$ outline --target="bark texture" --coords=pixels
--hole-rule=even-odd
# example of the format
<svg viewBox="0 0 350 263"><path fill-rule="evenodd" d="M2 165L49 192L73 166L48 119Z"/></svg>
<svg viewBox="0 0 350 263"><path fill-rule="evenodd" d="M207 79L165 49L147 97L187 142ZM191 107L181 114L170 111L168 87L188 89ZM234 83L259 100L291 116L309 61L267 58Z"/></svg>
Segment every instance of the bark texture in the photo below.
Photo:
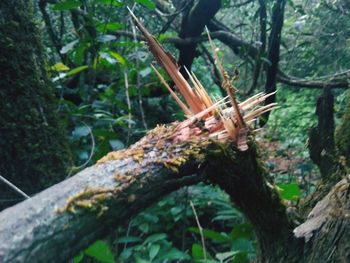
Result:
<svg viewBox="0 0 350 263"><path fill-rule="evenodd" d="M13 207L4 210L0 215L0 262L64 262L97 239L107 234L110 227L120 224L128 220L139 211L156 201L161 197L183 186L198 183L201 179L201 175L193 175L196 171L201 162L203 146L202 142L194 142L173 146L171 140L167 141L161 138L167 131L158 129L160 137L152 133L128 150L109 154L104 160L92 167L86 169L75 176L50 188L35 196Z"/></svg>
<svg viewBox="0 0 350 263"><path fill-rule="evenodd" d="M244 152L238 151L231 143L222 144L206 139L192 139L185 142L178 142L175 134L178 126L174 125L167 127L158 127L137 143L127 150L110 153L96 164L73 177L46 190L36 196L0 213L0 262L64 262L97 239L107 234L109 229L130 219L137 213L158 200L161 197L183 186L203 181L217 184L226 191L241 210L253 224L258 240L258 262L287 262L292 263L309 262L346 262L349 258L349 178L342 181L317 205L304 224L293 232L294 227L293 221L287 216L286 207L282 204L276 189L268 180L266 171L260 161L253 137L248 139L249 149Z"/></svg>
<svg viewBox="0 0 350 263"><path fill-rule="evenodd" d="M318 122L317 126L311 128L309 134L309 149L310 157L315 164L317 164L320 170L321 176L324 181L328 180L334 172L337 157L336 152L334 140L334 99L332 94L330 90L326 88L321 96L318 98L316 108L316 114L318 118ZM340 180L337 177L336 180Z"/></svg>
<svg viewBox="0 0 350 263"><path fill-rule="evenodd" d="M34 22L32 9L33 5L32 1L16 0L0 1L0 66L1 70L0 91L0 174L16 185L28 194L37 192L65 178L66 171L70 162L70 153L65 136L62 131L56 112L57 106L45 71L42 53L42 48L37 28ZM6 185L0 183L0 210L17 202L22 199Z"/></svg>
<svg viewBox="0 0 350 263"><path fill-rule="evenodd" d="M307 221L294 230L295 236L298 237L304 238L305 242L302 262L341 262L343 263L350 262L350 187L349 189L350 176L347 176L337 183L331 190L314 208L309 215Z"/></svg>
<svg viewBox="0 0 350 263"><path fill-rule="evenodd" d="M276 258L290 260L291 256L281 245L277 248L280 241L286 245L300 247L300 242L292 236L293 227L286 215L285 208L281 203L275 188L266 183L266 173L259 160L252 138L250 138L250 149L245 152L239 152L229 143L225 145L206 140L194 140L174 144L174 133L176 126L157 128L128 150L110 153L97 164L71 178L48 189L34 197L4 211L0 215L0 262L7 262L44 262L63 262L107 232L109 227L117 225L128 220L134 215L166 194L182 186L196 183L203 180L216 183L228 192L232 198L253 223L258 236L261 262L277 262ZM291 249L293 253L301 253L301 249Z"/></svg>

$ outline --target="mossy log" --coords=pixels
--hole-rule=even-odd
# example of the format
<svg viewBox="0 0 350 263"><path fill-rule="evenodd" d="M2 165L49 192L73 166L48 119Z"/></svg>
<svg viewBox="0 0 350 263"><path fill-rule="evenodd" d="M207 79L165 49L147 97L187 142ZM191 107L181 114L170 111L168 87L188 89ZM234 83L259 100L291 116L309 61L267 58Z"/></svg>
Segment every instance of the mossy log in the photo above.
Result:
<svg viewBox="0 0 350 263"><path fill-rule="evenodd" d="M140 141L127 150L110 153L95 165L25 201L0 213L0 262L63 262L76 254L95 240L108 233L110 227L125 223L137 213L153 203L161 197L183 186L203 181L211 181L220 185L229 192L233 199L255 225L258 235L264 238L260 251L264 258L272 251L266 246L274 240L284 240L293 239L292 225L288 223L284 207L281 203L275 190L265 182L265 171L260 164L252 139L249 140L249 151L240 152L230 143L220 144L212 140L196 138L183 142L174 142L174 132L178 124L167 126L160 126L152 131ZM270 225L274 225L276 231L271 231Z"/></svg>
<svg viewBox="0 0 350 263"><path fill-rule="evenodd" d="M337 186L332 190L342 194L332 197L331 207L341 208L342 213L337 213L337 217L332 216L334 209L328 209L320 224L307 228L312 216L305 222L306 227L299 228L297 238L293 232L295 226L288 216L287 210L281 201L275 187L267 179L267 173L260 161L253 137L248 137L249 150L242 152L229 142L223 144L211 140L195 137L184 142L175 142L174 132L178 126L174 124L168 127L162 126L155 129L133 146L126 150L110 153L93 166L21 203L5 210L0 215L0 262L65 262L95 240L106 235L111 228L128 222L133 216L155 202L163 196L181 187L203 181L217 184L229 194L232 200L253 224L258 240L258 262L329 262L340 262L340 258L350 258L345 246L349 246L348 202L349 185L346 180L341 187ZM314 237L321 236L325 241L330 234L343 242L323 242ZM332 253L325 255L322 251L324 244L332 245ZM324 226L328 226L329 234L324 232ZM323 212L318 210L318 216Z"/></svg>
<svg viewBox="0 0 350 263"><path fill-rule="evenodd" d="M203 157L202 151L208 143L196 142L190 142L173 146L170 142L162 138L167 135L171 128L159 127L134 146L127 150L109 154L97 164L19 204L15 206L4 210L0 215L0 262L64 262L85 247L108 232L110 227L127 222L138 212L153 203L161 197L183 186L198 183L201 179L201 175L195 173Z"/></svg>

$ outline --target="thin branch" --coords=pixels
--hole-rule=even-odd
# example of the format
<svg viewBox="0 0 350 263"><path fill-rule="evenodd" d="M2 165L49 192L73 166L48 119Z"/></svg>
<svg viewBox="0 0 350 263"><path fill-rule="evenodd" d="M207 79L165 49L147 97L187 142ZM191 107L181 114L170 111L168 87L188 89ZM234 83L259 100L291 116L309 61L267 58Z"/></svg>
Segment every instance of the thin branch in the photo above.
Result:
<svg viewBox="0 0 350 263"><path fill-rule="evenodd" d="M4 177L0 175L0 181L1 181L8 185L9 186L18 193L27 199L28 199L31 197L29 196L20 189L5 178Z"/></svg>
<svg viewBox="0 0 350 263"><path fill-rule="evenodd" d="M138 98L140 112L143 125L146 130L148 130L145 114L143 107L143 102L141 90L141 82L139 70L140 66L138 55L136 55L135 58L137 74L136 75L136 86ZM131 22L132 31L133 35L133 39L135 43L137 43L137 40L136 27L133 22L132 24ZM134 49L136 54L138 53L138 48L136 44L135 47ZM132 9L134 9L135 5L135 3L133 7Z"/></svg>
<svg viewBox="0 0 350 263"><path fill-rule="evenodd" d="M124 72L125 91L126 98L128 110L128 131L127 140L127 144L129 144L129 142L131 134L131 103L129 94L129 90L128 75L126 69Z"/></svg>
<svg viewBox="0 0 350 263"><path fill-rule="evenodd" d="M259 0L260 8L259 7L259 12L260 20L259 18L260 26L260 40L261 46L259 47L259 51L257 55L255 60L255 64L253 72L253 78L251 86L247 92L246 91L246 95L248 95L252 93L256 88L260 74L261 70L262 64L261 56L266 52L266 42L267 36L266 31L267 21L267 17L266 4L265 0Z"/></svg>
<svg viewBox="0 0 350 263"><path fill-rule="evenodd" d="M190 204L192 208L195 218L198 228L200 233L202 246L203 252L204 261L208 260L207 259L207 256L205 242L203 231L203 229L201 225L200 224L197 213L196 212L194 205L192 201L190 201Z"/></svg>

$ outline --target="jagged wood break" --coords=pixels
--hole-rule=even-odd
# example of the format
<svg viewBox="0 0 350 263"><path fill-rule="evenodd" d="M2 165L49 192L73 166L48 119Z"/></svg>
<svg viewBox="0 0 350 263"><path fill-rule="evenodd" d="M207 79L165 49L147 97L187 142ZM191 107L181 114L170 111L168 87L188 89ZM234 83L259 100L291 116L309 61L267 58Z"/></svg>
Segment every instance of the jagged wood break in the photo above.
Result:
<svg viewBox="0 0 350 263"><path fill-rule="evenodd" d="M211 138L221 142L231 140L241 152L248 149L246 139L249 126L259 115L275 108L277 104L273 103L265 106L259 106L268 97L274 94L259 93L240 103L236 100L234 87L230 82L228 76L220 62L216 53L214 44L208 31L208 38L214 54L216 62L219 68L223 81L222 85L228 94L228 96L217 101L213 102L203 86L193 72L189 72L186 68L192 86L187 81L180 72L174 58L170 53L166 52L156 39L152 36L133 13L129 8L131 16L136 25L142 33L148 43L150 50L158 62L168 74L175 84L177 89L173 90L166 82L157 69L152 64L152 67L161 81L169 91L172 96L186 115L187 119L179 124L173 135L174 143L188 140L194 136L206 139ZM177 95L176 91L180 93L183 100Z"/></svg>

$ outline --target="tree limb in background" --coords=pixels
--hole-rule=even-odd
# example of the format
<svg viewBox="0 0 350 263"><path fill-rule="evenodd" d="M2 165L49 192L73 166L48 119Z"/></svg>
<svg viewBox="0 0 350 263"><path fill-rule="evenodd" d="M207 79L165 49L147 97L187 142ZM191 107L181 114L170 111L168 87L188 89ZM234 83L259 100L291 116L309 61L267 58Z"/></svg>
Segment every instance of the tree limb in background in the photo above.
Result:
<svg viewBox="0 0 350 263"><path fill-rule="evenodd" d="M180 32L179 33L179 38L196 37L200 36L203 31L205 25L214 17L217 12L221 7L221 0L199 0L186 12L183 15ZM190 70L194 59L198 54L196 50L197 44L195 43L189 43L188 45L182 46L176 46L179 50L179 57L178 62L180 66L183 66ZM187 75L183 67L180 72L187 78Z"/></svg>
<svg viewBox="0 0 350 263"><path fill-rule="evenodd" d="M284 9L286 0L276 0L276 1L273 7L271 32L270 32L268 45L267 58L269 62L266 66L266 75L265 92L271 93L276 91L278 69L280 49L281 34L283 25L284 17ZM264 126L263 125L267 122L269 115L268 111L265 114L261 116L260 121L260 125ZM275 94L274 96L269 97L266 102L267 104L275 102Z"/></svg>
<svg viewBox="0 0 350 263"><path fill-rule="evenodd" d="M277 78L278 82L288 85L291 87L306 88L321 89L325 87L333 89L347 89L349 86L349 80L350 74L349 70L345 70L344 72L340 72L330 75L312 79L300 78L293 76L287 74L280 70L278 70ZM242 59L246 59L249 57L254 59L257 55L259 51L257 47L241 39L236 35L227 31L221 30L219 31L215 31L210 33L213 39L217 39L227 46L233 50L233 52L242 57ZM183 45L187 45L193 43L200 43L208 41L207 37L204 35L200 35L202 36L191 38L187 38L183 39L178 37L169 37L164 40L164 43L169 43L180 46ZM133 37L132 32L122 31L118 31L114 33L118 36L125 36L131 38ZM137 39L141 41L146 39L142 36L138 34ZM246 53L243 54L239 53L240 49L246 50ZM208 25L209 30L213 24Z"/></svg>

